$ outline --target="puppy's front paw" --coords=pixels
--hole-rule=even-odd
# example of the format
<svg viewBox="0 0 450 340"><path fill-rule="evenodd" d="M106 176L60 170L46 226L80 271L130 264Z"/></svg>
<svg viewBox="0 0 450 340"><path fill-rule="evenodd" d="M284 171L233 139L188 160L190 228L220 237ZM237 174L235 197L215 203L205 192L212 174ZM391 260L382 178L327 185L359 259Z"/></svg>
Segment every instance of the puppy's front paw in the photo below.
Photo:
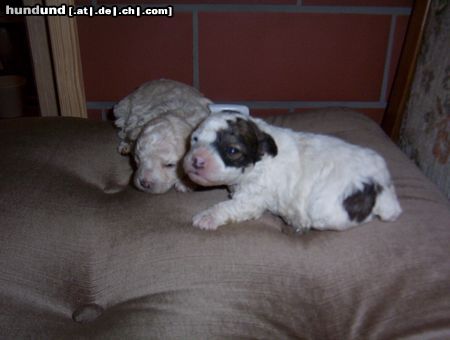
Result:
<svg viewBox="0 0 450 340"><path fill-rule="evenodd" d="M209 209L197 214L193 217L193 226L204 230L214 230L218 228L221 224L218 220L214 213L211 209Z"/></svg>
<svg viewBox="0 0 450 340"><path fill-rule="evenodd" d="M193 189L187 186L181 182L176 182L174 186L176 191L183 193L189 192L194 190Z"/></svg>

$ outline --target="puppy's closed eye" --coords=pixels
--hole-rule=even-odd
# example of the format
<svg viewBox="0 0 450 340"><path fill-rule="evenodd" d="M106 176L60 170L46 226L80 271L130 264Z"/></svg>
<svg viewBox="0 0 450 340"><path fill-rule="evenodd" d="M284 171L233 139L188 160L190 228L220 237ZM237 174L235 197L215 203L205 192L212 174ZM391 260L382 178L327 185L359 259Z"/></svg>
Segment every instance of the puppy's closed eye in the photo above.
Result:
<svg viewBox="0 0 450 340"><path fill-rule="evenodd" d="M168 162L167 164L166 162L163 166L166 168L174 168L176 166L176 162Z"/></svg>

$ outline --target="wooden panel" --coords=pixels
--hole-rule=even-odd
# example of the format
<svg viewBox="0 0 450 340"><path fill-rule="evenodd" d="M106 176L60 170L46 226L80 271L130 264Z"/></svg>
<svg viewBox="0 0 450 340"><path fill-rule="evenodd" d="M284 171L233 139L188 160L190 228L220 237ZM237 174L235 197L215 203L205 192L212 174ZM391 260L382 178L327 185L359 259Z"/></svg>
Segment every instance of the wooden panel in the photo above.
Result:
<svg viewBox="0 0 450 340"><path fill-rule="evenodd" d="M87 114L81 65L76 19L65 16L47 16L52 49L53 58L60 108L60 112L62 116L70 116L87 118ZM75 4L73 0L46 0L46 6L58 6L64 3L70 6Z"/></svg>
<svg viewBox="0 0 450 340"><path fill-rule="evenodd" d="M49 45L46 28L45 17L41 16L26 16L26 20L29 39L35 78L39 102L40 112L42 116L58 116L58 105L51 61ZM32 6L37 4L41 5L43 4L42 0L24 0L24 6Z"/></svg>
<svg viewBox="0 0 450 340"><path fill-rule="evenodd" d="M407 33L396 76L394 81L390 99L382 123L382 127L392 140L398 141L404 112L409 95L419 53L431 0L424 1L416 1L413 10L408 27Z"/></svg>

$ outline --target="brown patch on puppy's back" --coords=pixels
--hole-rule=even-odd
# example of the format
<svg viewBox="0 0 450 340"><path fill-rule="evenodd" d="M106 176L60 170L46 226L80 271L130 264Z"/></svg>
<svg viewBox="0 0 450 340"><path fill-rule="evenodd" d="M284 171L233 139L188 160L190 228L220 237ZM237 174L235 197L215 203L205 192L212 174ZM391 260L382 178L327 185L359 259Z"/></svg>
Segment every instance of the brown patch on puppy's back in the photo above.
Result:
<svg viewBox="0 0 450 340"><path fill-rule="evenodd" d="M346 210L350 220L355 221L359 223L363 222L371 213L374 206L376 202L377 196L383 189L381 186L375 183L363 183L363 189L356 191L344 199L343 204L345 210Z"/></svg>

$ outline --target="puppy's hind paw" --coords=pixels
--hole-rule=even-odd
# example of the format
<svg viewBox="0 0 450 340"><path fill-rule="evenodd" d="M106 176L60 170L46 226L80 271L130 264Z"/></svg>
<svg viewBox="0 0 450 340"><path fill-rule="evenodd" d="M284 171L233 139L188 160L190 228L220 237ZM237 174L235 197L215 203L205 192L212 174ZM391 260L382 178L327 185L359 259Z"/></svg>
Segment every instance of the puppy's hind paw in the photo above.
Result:
<svg viewBox="0 0 450 340"><path fill-rule="evenodd" d="M178 192L184 193L193 191L193 188L191 186L185 185L185 184L181 182L176 182L174 186L175 190Z"/></svg>
<svg viewBox="0 0 450 340"><path fill-rule="evenodd" d="M221 224L217 219L217 218L214 213L210 210L206 210L202 212L197 214L193 217L193 226L203 230L214 230L218 228Z"/></svg>
<svg viewBox="0 0 450 340"><path fill-rule="evenodd" d="M311 230L309 227L295 226L295 227L289 224L284 221L284 222L281 227L281 232L287 235L294 236L301 236L307 234Z"/></svg>

